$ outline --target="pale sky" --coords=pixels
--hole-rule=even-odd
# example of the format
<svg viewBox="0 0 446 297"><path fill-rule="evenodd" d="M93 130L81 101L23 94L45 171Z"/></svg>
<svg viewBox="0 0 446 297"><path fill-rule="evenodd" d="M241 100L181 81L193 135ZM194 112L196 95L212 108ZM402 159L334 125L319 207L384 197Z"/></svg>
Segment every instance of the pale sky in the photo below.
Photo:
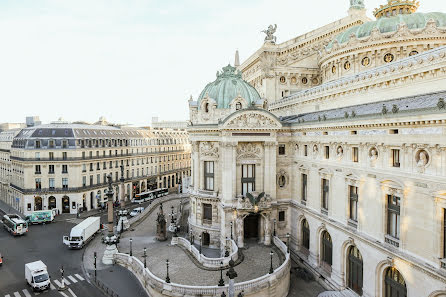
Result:
<svg viewBox="0 0 446 297"><path fill-rule="evenodd" d="M0 0L0 122L24 122L26 116L38 114L43 122L54 121L61 117L69 121L85 120L92 123L104 115L110 122L148 125L154 115L163 120L187 120L189 115L187 101L190 95L196 98L207 83L214 80L216 72L229 63L233 64L235 50L239 49L241 63L263 45L264 34L260 32L270 24L277 24L276 41L280 43L341 18L347 15L349 0L181 0ZM420 12L446 11L446 0L421 0ZM365 0L370 18L374 9L388 0Z"/></svg>

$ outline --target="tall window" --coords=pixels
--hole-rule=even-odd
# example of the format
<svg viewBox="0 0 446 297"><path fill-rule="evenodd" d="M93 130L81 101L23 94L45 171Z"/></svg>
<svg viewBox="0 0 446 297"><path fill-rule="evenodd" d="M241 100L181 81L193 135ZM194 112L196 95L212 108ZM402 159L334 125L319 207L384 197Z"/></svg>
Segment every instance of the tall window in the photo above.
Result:
<svg viewBox="0 0 446 297"><path fill-rule="evenodd" d="M385 276L385 297L406 297L407 295L407 290L404 278L401 274L397 269L393 267L389 267L386 271Z"/></svg>
<svg viewBox="0 0 446 297"><path fill-rule="evenodd" d="M205 186L205 190L208 190L213 191L214 189L214 162L210 161L205 161L204 164L204 170Z"/></svg>
<svg viewBox="0 0 446 297"><path fill-rule="evenodd" d="M400 197L399 197L392 195L387 195L387 234L397 239L399 239L400 235Z"/></svg>
<svg viewBox="0 0 446 297"><path fill-rule="evenodd" d="M41 148L41 143L38 139L36 142L35 140L35 147L37 148Z"/></svg>
<svg viewBox="0 0 446 297"><path fill-rule="evenodd" d="M322 179L322 190L321 188L322 194L322 202L321 200L322 209L327 210L328 210L329 188L329 181L326 179Z"/></svg>
<svg viewBox="0 0 446 297"><path fill-rule="evenodd" d="M49 187L50 189L54 189L55 187L55 179L53 178L49 178Z"/></svg>
<svg viewBox="0 0 446 297"><path fill-rule="evenodd" d="M93 185L93 175L90 175L90 185Z"/></svg>
<svg viewBox="0 0 446 297"><path fill-rule="evenodd" d="M357 221L357 216L358 198L358 187L353 186L349 186L349 194L350 208L349 206L350 211L349 216L351 220L356 221Z"/></svg>
<svg viewBox="0 0 446 297"><path fill-rule="evenodd" d="M400 167L400 150L398 149L392 149L392 166L395 167Z"/></svg>
<svg viewBox="0 0 446 297"><path fill-rule="evenodd" d="M308 156L308 145L304 145L304 156Z"/></svg>
<svg viewBox="0 0 446 297"><path fill-rule="evenodd" d="M54 172L54 165L49 165L48 169L49 167L49 169L48 173L51 174L55 173Z"/></svg>
<svg viewBox="0 0 446 297"><path fill-rule="evenodd" d="M301 193L302 197L302 201L306 201L307 199L307 174L302 174L302 189Z"/></svg>
<svg viewBox="0 0 446 297"><path fill-rule="evenodd" d="M86 176L83 176L83 180L82 178L83 182L82 180L83 187L86 187L87 183L86 185L87 181Z"/></svg>
<svg viewBox="0 0 446 297"><path fill-rule="evenodd" d="M100 174L97 174L97 182L95 183L100 184Z"/></svg>
<svg viewBox="0 0 446 297"><path fill-rule="evenodd" d="M62 152L62 158L63 160L67 160L67 152Z"/></svg>
<svg viewBox="0 0 446 297"><path fill-rule="evenodd" d="M443 209L443 258L446 258L446 209Z"/></svg>
<svg viewBox="0 0 446 297"><path fill-rule="evenodd" d="M41 189L41 179L40 178L36 178L35 181L35 185L36 189Z"/></svg>
<svg viewBox="0 0 446 297"><path fill-rule="evenodd" d="M330 234L326 231L324 231L322 235L322 261L324 262L330 266L332 265L332 240Z"/></svg>
<svg viewBox="0 0 446 297"><path fill-rule="evenodd" d="M353 147L352 154L352 161L355 162L359 162L359 152L358 147Z"/></svg>
<svg viewBox="0 0 446 297"><path fill-rule="evenodd" d="M285 148L285 144L280 144L278 148L279 154L280 155L285 155L286 153Z"/></svg>
<svg viewBox="0 0 446 297"><path fill-rule="evenodd" d="M330 155L330 150L329 146L326 146L324 147L325 159L329 159Z"/></svg>
<svg viewBox="0 0 446 297"><path fill-rule="evenodd" d="M62 173L68 173L68 165L62 165Z"/></svg>
<svg viewBox="0 0 446 297"><path fill-rule="evenodd" d="M241 179L242 185L242 195L245 195L250 192L255 191L255 165L253 164L248 164L246 165L242 165L242 181Z"/></svg>
<svg viewBox="0 0 446 297"><path fill-rule="evenodd" d="M35 174L41 174L41 166L39 165L35 165Z"/></svg>
<svg viewBox="0 0 446 297"><path fill-rule="evenodd" d="M308 250L309 250L310 246L310 231L308 222L305 218L302 222L302 246Z"/></svg>
<svg viewBox="0 0 446 297"><path fill-rule="evenodd" d="M62 187L63 189L67 189L68 187L68 178L62 178Z"/></svg>
<svg viewBox="0 0 446 297"><path fill-rule="evenodd" d="M54 152L49 152L49 160L54 160Z"/></svg>
<svg viewBox="0 0 446 297"><path fill-rule="evenodd" d="M348 254L348 287L360 295L362 295L363 277L363 263L362 256L356 246L350 246Z"/></svg>
<svg viewBox="0 0 446 297"><path fill-rule="evenodd" d="M211 222L212 220L212 205L210 204L202 204L203 206L203 220L206 221Z"/></svg>

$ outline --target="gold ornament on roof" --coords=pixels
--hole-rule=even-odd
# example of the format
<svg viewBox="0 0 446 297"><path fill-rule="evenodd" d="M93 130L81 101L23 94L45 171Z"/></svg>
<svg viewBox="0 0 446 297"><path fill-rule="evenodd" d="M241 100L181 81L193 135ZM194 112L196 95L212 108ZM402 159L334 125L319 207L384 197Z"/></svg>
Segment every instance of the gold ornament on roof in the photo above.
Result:
<svg viewBox="0 0 446 297"><path fill-rule="evenodd" d="M382 5L374 10L374 15L377 19L383 17L388 17L395 16L401 14L411 14L415 12L417 12L416 11L420 5L419 1L415 0L388 0L388 4Z"/></svg>

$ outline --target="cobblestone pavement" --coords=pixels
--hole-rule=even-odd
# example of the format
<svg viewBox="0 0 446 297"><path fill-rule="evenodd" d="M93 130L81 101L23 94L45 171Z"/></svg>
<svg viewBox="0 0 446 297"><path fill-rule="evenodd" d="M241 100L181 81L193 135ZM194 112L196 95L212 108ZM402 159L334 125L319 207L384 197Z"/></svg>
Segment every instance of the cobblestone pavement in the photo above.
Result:
<svg viewBox="0 0 446 297"><path fill-rule="evenodd" d="M132 238L132 254L143 261L143 248L147 247L147 266L155 275L163 279L166 277L166 260L169 259L169 274L171 282L189 285L217 285L220 278L220 272L203 270L199 268L193 263L184 250L177 246L171 246L170 243L171 238L164 242L159 242L155 240L156 230L156 225L155 220L157 215L158 209L150 214L144 221L137 226L134 231L125 232L122 237L119 246L120 252L129 253L130 249L129 239ZM271 247L267 247L256 243L249 242L244 252L244 261L234 268L238 275L235 282L242 282L259 277L268 273L270 265L270 254ZM170 201L163 204L164 211L169 213L172 205L176 208L179 204L179 201ZM276 268L280 265L280 260L276 252L273 254L273 267ZM225 283L228 283L228 278L223 271Z"/></svg>
<svg viewBox="0 0 446 297"><path fill-rule="evenodd" d="M292 262L291 274L290 279L290 288L289 293L287 297L316 297L322 292L327 291L324 287L315 280L311 281L306 281L298 277L295 272L295 268L300 266L296 262Z"/></svg>

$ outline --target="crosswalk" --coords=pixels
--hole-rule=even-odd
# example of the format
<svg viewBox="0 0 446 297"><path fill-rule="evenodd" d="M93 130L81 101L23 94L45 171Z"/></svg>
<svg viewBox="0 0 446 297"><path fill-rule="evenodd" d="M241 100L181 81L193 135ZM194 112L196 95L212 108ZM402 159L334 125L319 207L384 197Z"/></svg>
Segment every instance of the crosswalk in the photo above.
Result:
<svg viewBox="0 0 446 297"><path fill-rule="evenodd" d="M32 289L28 289L24 288L26 289L24 289L20 291L17 291L3 296L6 297L30 297L39 295L43 292L33 292ZM68 275L68 276L64 278L64 282L65 286L69 286L86 280L79 274L75 274L73 275ZM50 290L55 290L62 287L62 280L60 279L51 279L50 283ZM71 289L70 288L64 293L65 292L60 292L62 296L67 297L77 297Z"/></svg>

